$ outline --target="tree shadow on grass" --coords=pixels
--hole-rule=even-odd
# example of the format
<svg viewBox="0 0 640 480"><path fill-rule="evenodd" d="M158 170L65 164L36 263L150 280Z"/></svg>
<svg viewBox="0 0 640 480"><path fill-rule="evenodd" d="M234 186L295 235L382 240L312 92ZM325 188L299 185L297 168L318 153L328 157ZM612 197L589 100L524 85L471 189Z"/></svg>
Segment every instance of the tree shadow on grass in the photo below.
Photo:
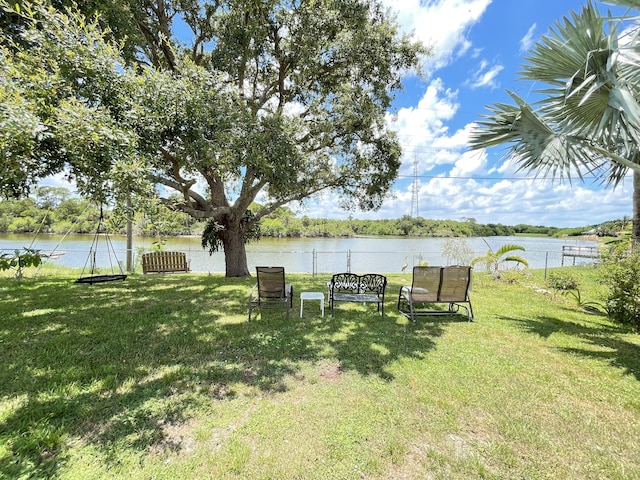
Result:
<svg viewBox="0 0 640 480"><path fill-rule="evenodd" d="M228 279L221 276L181 275L158 277L132 277L123 282L95 285L75 285L70 278L18 283L7 281L0 290L0 300L6 313L0 319L0 361L0 404L3 410L0 421L0 476L11 478L57 478L69 457L68 442L93 445L103 456L105 465L115 465L122 450L142 452L161 444L179 450L167 433L167 425L188 421L198 408L209 408L212 402L235 397L234 385L274 394L286 389L286 380L300 371L302 365L333 361L345 370L392 380L387 366L403 357L422 358L444 331L448 321L407 323L397 313L381 317L374 312L356 309L338 312L334 318L307 314L305 319L296 318L297 299L290 319L285 319L282 312L262 312L256 321L246 322L247 296L254 281L247 279ZM300 278L298 290L322 290L323 281Z"/></svg>
<svg viewBox="0 0 640 480"><path fill-rule="evenodd" d="M334 317L329 317L318 326L317 333L323 351L329 348L341 371L352 371L364 376L375 375L387 381L393 380L393 375L389 372L387 367L400 358L423 358L425 354L436 346L436 339L444 333L447 321L438 323L420 322L415 323L400 321L397 315L381 317L374 309L369 309L369 314L363 313L367 307L336 312Z"/></svg>
<svg viewBox="0 0 640 480"><path fill-rule="evenodd" d="M534 318L499 317L504 320L521 325L523 329L544 338L549 338L552 334L557 333L573 336L582 343L590 344L594 348L575 348L559 347L559 350L605 361L614 367L622 369L626 374L633 375L636 380L640 380L640 345L626 340L622 337L629 333L627 329L595 319L591 320L586 318L579 322L572 321L550 316L539 316Z"/></svg>

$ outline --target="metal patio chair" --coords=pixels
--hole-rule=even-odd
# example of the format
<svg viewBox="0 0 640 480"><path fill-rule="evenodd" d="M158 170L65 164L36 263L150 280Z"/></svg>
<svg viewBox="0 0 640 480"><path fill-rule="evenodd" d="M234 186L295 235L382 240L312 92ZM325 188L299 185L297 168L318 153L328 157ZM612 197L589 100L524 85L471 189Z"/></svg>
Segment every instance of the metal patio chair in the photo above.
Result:
<svg viewBox="0 0 640 480"><path fill-rule="evenodd" d="M263 308L285 308L285 312L286 318L289 318L289 312L293 305L293 285L285 283L285 272L284 267L256 267L257 282L252 289L249 295L248 308L248 320L251 321L252 310L256 307Z"/></svg>

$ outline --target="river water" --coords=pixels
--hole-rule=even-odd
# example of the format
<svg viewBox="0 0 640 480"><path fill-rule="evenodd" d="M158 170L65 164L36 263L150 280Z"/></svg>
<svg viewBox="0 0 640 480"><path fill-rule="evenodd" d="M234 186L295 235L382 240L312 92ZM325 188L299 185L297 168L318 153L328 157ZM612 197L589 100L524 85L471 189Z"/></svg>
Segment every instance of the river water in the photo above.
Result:
<svg viewBox="0 0 640 480"><path fill-rule="evenodd" d="M385 273L399 273L406 263L407 271L424 260L430 265L443 265L469 262L443 256L443 247L447 239L440 238L370 237L350 238L265 238L247 245L249 271L254 272L256 266L267 265L284 266L287 272L308 273L331 273L349 271L360 273L374 272ZM63 266L90 269L93 257L97 267L104 268L117 267L118 263L124 265L126 257L126 239L122 236L98 237L91 235L28 235L6 234L0 236L0 253L11 253L16 249L31 247L47 253L53 252L59 255L47 261ZM516 251L512 253L527 260L531 268L554 267L588 262L588 259L562 258L562 246L576 246L597 247L599 242L579 239L559 239L535 237L473 237L462 240L471 252L471 258L484 255L490 248L494 251L506 244L515 244L524 247L526 251ZM221 251L210 256L201 246L199 237L168 238L163 249L187 252L192 272L225 272L224 255ZM137 237L133 239L133 255L136 260L142 252L153 248L153 239ZM138 261L134 270L141 271Z"/></svg>

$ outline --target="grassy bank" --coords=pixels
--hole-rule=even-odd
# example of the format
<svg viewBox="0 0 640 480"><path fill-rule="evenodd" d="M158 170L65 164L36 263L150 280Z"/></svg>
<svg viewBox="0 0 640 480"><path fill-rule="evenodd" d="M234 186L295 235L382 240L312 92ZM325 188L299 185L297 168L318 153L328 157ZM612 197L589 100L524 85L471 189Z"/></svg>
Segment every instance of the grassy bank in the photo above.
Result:
<svg viewBox="0 0 640 480"><path fill-rule="evenodd" d="M267 311L249 324L246 320L246 298L253 282L214 275L130 276L126 281L92 286L74 284L72 274L46 272L37 280L0 279L0 478L257 478L305 479L544 478L640 478L640 337L614 326L601 316L584 313L568 299L536 291L531 286L544 284L541 271L518 286L497 282L482 274L475 275L472 299L477 321L471 323L452 317L410 323L395 310L398 289L411 275L389 275L385 319L376 315L374 306L340 305L335 317L321 317L317 302L305 302L305 319L299 319L299 291L324 290L328 276L288 275L297 293L292 318L285 320L280 312ZM599 295L592 269L579 269L582 296L594 299Z"/></svg>

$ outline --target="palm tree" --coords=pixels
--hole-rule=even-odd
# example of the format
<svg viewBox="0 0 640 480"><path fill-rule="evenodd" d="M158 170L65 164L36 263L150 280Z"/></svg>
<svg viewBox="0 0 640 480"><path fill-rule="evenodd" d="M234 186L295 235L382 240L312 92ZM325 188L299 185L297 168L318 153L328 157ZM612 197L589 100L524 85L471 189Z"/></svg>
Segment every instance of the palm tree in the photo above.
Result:
<svg viewBox="0 0 640 480"><path fill-rule="evenodd" d="M531 106L515 93L508 92L515 105L499 103L488 108L492 113L484 115L470 141L471 148L478 149L508 144L508 152L521 170L552 178L570 179L575 175L582 180L585 173L592 175L607 185L616 187L631 169L633 173L633 219L632 238L637 242L640 238L640 25L634 23L621 32L624 20L631 20L630 16L617 19L608 15L604 18L590 0L579 13L573 12L561 22L557 22L529 53L520 77L545 85L536 92L542 97ZM607 3L640 8L640 0L608 0Z"/></svg>
<svg viewBox="0 0 640 480"><path fill-rule="evenodd" d="M528 267L528 262L522 257L515 255L506 255L516 250L523 251L526 249L521 246L513 244L503 244L495 253L487 243L489 249L484 256L474 258L471 262L471 266L481 263L485 264L487 268L492 271L494 278L499 278L500 265L504 262L515 262Z"/></svg>

